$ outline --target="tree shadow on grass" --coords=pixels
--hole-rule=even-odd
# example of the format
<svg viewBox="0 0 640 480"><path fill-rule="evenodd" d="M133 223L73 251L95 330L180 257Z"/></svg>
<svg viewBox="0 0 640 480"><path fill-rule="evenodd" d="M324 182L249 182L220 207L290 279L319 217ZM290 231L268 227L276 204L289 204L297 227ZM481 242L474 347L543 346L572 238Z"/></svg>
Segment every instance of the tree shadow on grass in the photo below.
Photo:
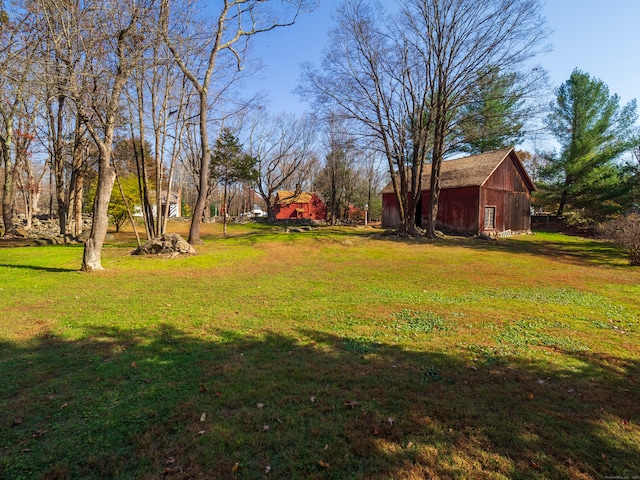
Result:
<svg viewBox="0 0 640 480"><path fill-rule="evenodd" d="M62 268L52 267L46 267L34 265L27 265L5 264L0 264L0 268L11 268L24 269L56 273L75 272L80 271L77 269Z"/></svg>
<svg viewBox="0 0 640 480"><path fill-rule="evenodd" d="M70 341L47 334L27 344L0 343L0 405L5 415L0 417L0 478L92 479L219 478L309 478L328 479L363 478L599 478L603 476L640 475L639 399L639 363L619 358L566 352L579 366L570 369L514 357L494 361L469 350L468 356L413 350L304 330L288 337L265 331L255 336L212 330L203 337L189 336L167 324L151 330L122 331L96 327L80 340Z"/></svg>
<svg viewBox="0 0 640 480"><path fill-rule="evenodd" d="M514 238L516 239L502 239L491 241L476 239L465 239L461 245L478 251L495 252L503 252L544 257L559 262L577 265L590 265L597 264L620 267L625 267L626 254L609 242L583 239L578 241L573 239L569 241L555 240L531 240Z"/></svg>

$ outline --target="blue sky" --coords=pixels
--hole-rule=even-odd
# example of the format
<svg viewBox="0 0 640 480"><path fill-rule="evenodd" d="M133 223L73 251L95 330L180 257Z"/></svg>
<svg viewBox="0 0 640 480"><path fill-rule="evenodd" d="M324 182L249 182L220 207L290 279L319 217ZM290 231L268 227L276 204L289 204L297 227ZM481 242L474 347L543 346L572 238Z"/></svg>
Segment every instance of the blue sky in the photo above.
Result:
<svg viewBox="0 0 640 480"><path fill-rule="evenodd" d="M611 92L620 95L622 104L640 96L640 28L637 23L640 18L640 0L549 0L543 3L543 11L549 26L553 32L549 40L553 47L552 52L541 55L537 60L549 73L551 86L555 88L569 77L575 67L605 81ZM260 78L255 78L248 87L252 90L263 90L270 100L269 109L274 112L285 111L300 113L310 108L291 91L296 87L300 73L300 63L309 61L318 64L322 57L322 50L327 42L327 32L332 27L331 14L342 0L321 0L318 8L312 13L304 15L292 26L268 33L254 39L255 54L261 59L264 65ZM386 4L394 4L389 0L385 0Z"/></svg>

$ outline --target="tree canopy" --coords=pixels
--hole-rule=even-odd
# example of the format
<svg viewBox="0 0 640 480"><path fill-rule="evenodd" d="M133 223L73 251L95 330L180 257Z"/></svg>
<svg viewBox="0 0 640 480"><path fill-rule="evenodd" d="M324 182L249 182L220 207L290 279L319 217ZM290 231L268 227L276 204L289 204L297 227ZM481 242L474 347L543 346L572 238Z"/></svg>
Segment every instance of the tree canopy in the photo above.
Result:
<svg viewBox="0 0 640 480"><path fill-rule="evenodd" d="M460 134L458 150L471 154L477 154L495 150L514 145L522 138L526 112L524 106L523 92L518 89L518 79L515 73L501 73L498 69L490 67L478 73L477 83L470 88L470 101L462 107L460 115L459 136Z"/></svg>
<svg viewBox="0 0 640 480"><path fill-rule="evenodd" d="M567 208L587 210L592 218L605 214L619 206L615 203L625 188L617 160L638 145L639 137L634 125L637 119L635 99L621 108L618 95L610 95L607 85L603 81L577 69L556 91L556 99L546 120L547 126L560 145L560 151L545 154L546 164L541 173L544 182L543 191L547 202L557 204L557 215L562 215Z"/></svg>

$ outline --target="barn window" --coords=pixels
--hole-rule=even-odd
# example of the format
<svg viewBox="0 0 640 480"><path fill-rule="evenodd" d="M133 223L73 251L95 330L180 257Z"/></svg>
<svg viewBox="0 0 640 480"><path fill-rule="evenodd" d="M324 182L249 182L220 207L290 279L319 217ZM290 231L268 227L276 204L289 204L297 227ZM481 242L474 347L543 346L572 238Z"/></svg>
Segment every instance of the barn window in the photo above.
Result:
<svg viewBox="0 0 640 480"><path fill-rule="evenodd" d="M494 206L485 206L484 211L484 229L495 229L496 207Z"/></svg>

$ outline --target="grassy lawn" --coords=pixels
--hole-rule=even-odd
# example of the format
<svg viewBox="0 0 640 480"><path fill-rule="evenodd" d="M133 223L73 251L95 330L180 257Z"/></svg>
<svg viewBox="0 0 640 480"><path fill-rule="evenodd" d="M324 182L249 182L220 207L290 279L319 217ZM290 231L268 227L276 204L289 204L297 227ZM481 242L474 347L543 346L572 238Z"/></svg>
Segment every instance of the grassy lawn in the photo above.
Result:
<svg viewBox="0 0 640 480"><path fill-rule="evenodd" d="M373 229L315 229L311 232L287 233L275 227L230 226L230 237L221 238L219 225L203 225L204 244L194 257L173 259L132 257L132 234L121 234L103 252L104 273L79 274L82 245L0 248L0 479L266 479L448 479L631 478L640 474L640 269L626 266L625 255L608 244L557 234L539 234L490 242L458 237L435 242L398 240ZM171 230L186 233L189 224L173 224Z"/></svg>

